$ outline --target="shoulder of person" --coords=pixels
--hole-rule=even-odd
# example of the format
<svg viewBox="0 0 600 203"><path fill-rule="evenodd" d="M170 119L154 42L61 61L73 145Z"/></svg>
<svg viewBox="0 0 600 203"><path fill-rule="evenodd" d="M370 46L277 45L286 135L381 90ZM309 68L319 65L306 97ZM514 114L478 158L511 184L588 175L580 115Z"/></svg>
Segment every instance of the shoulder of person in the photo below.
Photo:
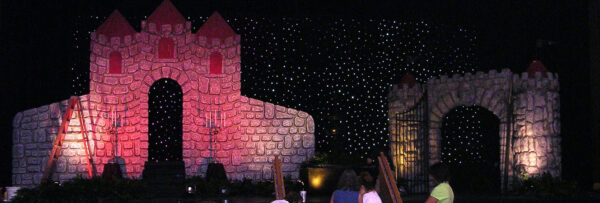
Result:
<svg viewBox="0 0 600 203"><path fill-rule="evenodd" d="M431 192L430 196L431 196L439 200L448 198L450 194L449 194L451 191L451 189L448 183L444 182L437 185Z"/></svg>
<svg viewBox="0 0 600 203"><path fill-rule="evenodd" d="M365 203L382 203L382 201L377 192L373 191L370 192L365 194L365 197L363 199Z"/></svg>

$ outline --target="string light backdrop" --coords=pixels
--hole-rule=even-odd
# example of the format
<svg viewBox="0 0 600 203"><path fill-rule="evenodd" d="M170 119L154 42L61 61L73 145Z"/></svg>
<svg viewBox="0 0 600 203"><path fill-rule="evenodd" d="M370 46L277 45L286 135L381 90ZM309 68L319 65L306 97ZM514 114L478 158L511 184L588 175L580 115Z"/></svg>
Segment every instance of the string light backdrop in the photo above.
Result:
<svg viewBox="0 0 600 203"><path fill-rule="evenodd" d="M242 94L251 97L308 112L314 117L316 126L316 140L317 150L323 152L332 152L337 151L350 155L364 156L369 154L374 150L387 150L387 93L392 84L397 83L406 72L412 72L421 83L436 75L470 72L478 69L474 52L477 38L475 32L464 28L434 25L420 21L405 21L385 19L372 19L270 18L233 17L224 15L228 22L237 33L242 35ZM73 89L75 94L84 94L88 93L89 67L89 36L104 20L106 16L80 16L77 20L73 36L73 44L75 55L73 63ZM192 23L194 33L208 17L190 17L186 19ZM139 30L140 22L147 17L133 17L125 15L130 23Z"/></svg>

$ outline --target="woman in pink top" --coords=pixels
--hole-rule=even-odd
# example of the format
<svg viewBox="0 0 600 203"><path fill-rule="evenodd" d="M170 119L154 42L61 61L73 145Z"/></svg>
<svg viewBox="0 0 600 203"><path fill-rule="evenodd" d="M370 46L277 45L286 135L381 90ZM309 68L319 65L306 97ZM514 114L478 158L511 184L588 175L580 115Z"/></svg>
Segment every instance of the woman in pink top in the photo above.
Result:
<svg viewBox="0 0 600 203"><path fill-rule="evenodd" d="M367 172L362 172L361 175L361 184L362 184L360 189L358 201L360 203L382 203L381 199L375 190L375 185L376 183L373 177Z"/></svg>

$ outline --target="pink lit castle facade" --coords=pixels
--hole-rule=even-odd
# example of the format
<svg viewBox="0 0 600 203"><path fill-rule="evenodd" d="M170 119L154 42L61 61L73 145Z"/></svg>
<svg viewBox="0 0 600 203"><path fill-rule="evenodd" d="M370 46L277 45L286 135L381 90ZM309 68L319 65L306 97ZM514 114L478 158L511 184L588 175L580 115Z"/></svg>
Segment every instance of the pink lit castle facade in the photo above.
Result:
<svg viewBox="0 0 600 203"><path fill-rule="evenodd" d="M214 13L195 34L191 32L191 22L185 20L170 1L166 0L142 23L142 30L138 33L118 11L114 11L100 27L91 35L90 72L90 93L79 97L83 108L84 122L87 126L91 155L96 175L102 174L103 166L118 157L121 161L123 174L131 178L141 178L145 162L157 159L171 159L184 161L186 176L204 176L208 163L213 160L224 165L228 178L233 179L249 178L256 180L271 179L271 164L277 154L281 160L283 173L297 179L300 165L314 154L314 119L305 112L246 97L241 94L241 55L240 35L236 34L218 13ZM39 184L66 108L67 100L16 113L13 122L13 186L31 186ZM52 179L62 181L70 179L78 175L87 176L87 160L81 137L81 129L78 118L73 114ZM162 112L163 105L174 110ZM170 135L164 128L172 127ZM167 113L162 117L157 113ZM174 152L172 156L163 155Z"/></svg>

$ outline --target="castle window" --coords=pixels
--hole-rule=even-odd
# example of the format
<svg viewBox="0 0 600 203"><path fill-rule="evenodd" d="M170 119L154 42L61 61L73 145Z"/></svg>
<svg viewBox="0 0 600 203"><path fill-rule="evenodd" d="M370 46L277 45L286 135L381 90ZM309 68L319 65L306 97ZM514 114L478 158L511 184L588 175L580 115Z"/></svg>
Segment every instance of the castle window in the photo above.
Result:
<svg viewBox="0 0 600 203"><path fill-rule="evenodd" d="M175 46L173 40L169 38L162 38L159 40L158 47L158 58L163 59L167 59L174 58L174 57Z"/></svg>
<svg viewBox="0 0 600 203"><path fill-rule="evenodd" d="M210 54L210 74L221 74L223 73L222 68L222 64L223 56L221 53L217 52L214 52Z"/></svg>
<svg viewBox="0 0 600 203"><path fill-rule="evenodd" d="M110 53L109 58L109 73L112 74L121 74L122 72L122 57L120 53L116 51L114 51Z"/></svg>

